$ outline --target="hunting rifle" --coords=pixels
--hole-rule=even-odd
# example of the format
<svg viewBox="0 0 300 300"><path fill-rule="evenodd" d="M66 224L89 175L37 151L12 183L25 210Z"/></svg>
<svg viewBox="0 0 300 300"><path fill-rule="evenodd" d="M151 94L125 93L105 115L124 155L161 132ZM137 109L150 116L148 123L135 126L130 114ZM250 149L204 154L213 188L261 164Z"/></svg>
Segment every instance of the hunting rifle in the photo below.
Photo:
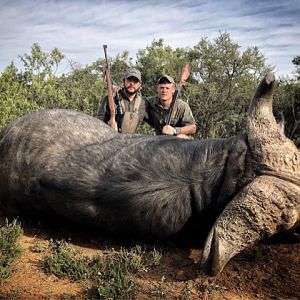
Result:
<svg viewBox="0 0 300 300"><path fill-rule="evenodd" d="M107 57L107 45L103 45L105 57L106 65L105 74L107 85L107 89L108 105L110 114L110 118L107 123L109 126L117 131L118 131L117 124L115 117L115 106L113 94L113 90L111 78L110 69Z"/></svg>
<svg viewBox="0 0 300 300"><path fill-rule="evenodd" d="M182 88L185 84L190 74L190 66L189 64L185 64L185 66L183 67L179 83L177 85L175 91L173 95L172 100L167 117L166 118L166 125L170 125L171 118L175 104L179 95L180 95Z"/></svg>

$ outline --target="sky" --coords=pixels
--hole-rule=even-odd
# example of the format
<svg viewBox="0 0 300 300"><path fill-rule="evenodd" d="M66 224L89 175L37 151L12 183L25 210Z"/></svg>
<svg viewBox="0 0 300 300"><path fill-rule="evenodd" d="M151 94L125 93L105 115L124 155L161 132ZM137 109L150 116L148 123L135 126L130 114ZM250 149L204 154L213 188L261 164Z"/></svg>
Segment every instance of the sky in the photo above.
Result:
<svg viewBox="0 0 300 300"><path fill-rule="evenodd" d="M0 0L0 73L13 61L18 68L22 66L18 55L30 54L32 43L38 43L44 52L49 52L56 47L70 60L84 66L88 65L104 57L103 44L108 44L108 55L112 57L128 49L130 57L136 58L136 54L139 49L144 49L155 40L163 39L165 45L171 46L174 50L178 47L183 48L196 46L202 38L208 38L211 42L222 33L228 33L233 41L241 46L240 52L249 47L257 46L266 59L266 63L275 67L274 71L277 76L293 76L296 67L292 64L292 59L300 54L300 0L268 0L262 1L250 0L172 0L140 0L125 1L116 0Z"/></svg>

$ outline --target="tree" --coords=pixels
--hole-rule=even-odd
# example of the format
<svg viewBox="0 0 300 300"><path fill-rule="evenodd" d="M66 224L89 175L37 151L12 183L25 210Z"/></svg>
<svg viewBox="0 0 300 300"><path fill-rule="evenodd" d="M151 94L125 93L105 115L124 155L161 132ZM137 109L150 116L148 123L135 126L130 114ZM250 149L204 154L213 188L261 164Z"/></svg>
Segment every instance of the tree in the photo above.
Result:
<svg viewBox="0 0 300 300"><path fill-rule="evenodd" d="M293 140L298 148L300 148L300 83L295 80L281 78L279 81L274 98L274 112L278 115L283 114L285 123L285 132L286 136ZM296 56L292 61L296 68L297 79L300 80L300 56Z"/></svg>
<svg viewBox="0 0 300 300"><path fill-rule="evenodd" d="M159 39L158 41L153 41L150 46L147 46L145 50L143 49L138 51L137 56L137 60L136 64L137 68L141 71L143 80L143 95L151 96L156 94L157 81L162 74L167 74L171 76L176 80L178 80L181 73L182 68L186 62L186 52L182 49L178 48L174 50L169 46L164 45L163 39Z"/></svg>
<svg viewBox="0 0 300 300"><path fill-rule="evenodd" d="M243 52L240 51L240 46L232 41L228 33L221 33L212 43L206 38L201 39L199 43L187 53L192 66L194 82L188 86L188 99L198 124L199 129L197 136L202 139L205 138L226 137L243 131L244 127L247 108L250 100L259 80L271 67L265 65L265 58L259 51L257 47L248 48Z"/></svg>
<svg viewBox="0 0 300 300"><path fill-rule="evenodd" d="M279 116L283 113L285 124L285 133L287 137L294 141L298 148L300 147L300 83L290 82L284 81L286 80L281 80L278 85L276 93L274 97L275 101L274 110L275 115Z"/></svg>
<svg viewBox="0 0 300 300"><path fill-rule="evenodd" d="M58 87L59 81L58 77L56 77L56 73L61 62L65 57L56 47L49 53L44 52L41 48L38 43L34 43L31 48L31 53L19 56L24 65L25 72L23 74L23 78L24 82L27 86L28 90L27 97L31 100L36 102L40 106L46 108L51 108L57 106L60 102L64 102L63 96L60 92Z"/></svg>
<svg viewBox="0 0 300 300"><path fill-rule="evenodd" d="M16 118L29 112L38 110L41 108L33 101L27 99L27 90L22 77L22 73L18 72L18 70L12 62L3 72L0 77L0 128L1 128L8 124L12 120Z"/></svg>
<svg viewBox="0 0 300 300"><path fill-rule="evenodd" d="M299 55L295 57L294 58L292 61L292 62L295 66L296 68L296 72L297 80L300 80L300 55Z"/></svg>
<svg viewBox="0 0 300 300"><path fill-rule="evenodd" d="M182 68L186 63L190 63L192 71L181 97L190 104L199 129L196 137L201 139L219 137L226 137L243 131L246 113L250 99L260 79L271 67L265 64L265 58L256 47L248 48L242 52L239 45L233 42L228 33L222 33L212 42L205 38L201 39L197 45L191 48L173 48L164 44L163 39L155 40L147 47L138 51L136 65L126 51L113 57L108 57L113 80L117 85L122 86L124 73L128 67L136 67L141 70L143 82L142 91L143 95L148 96L156 95L157 80L163 74L169 74L178 82ZM57 70L65 57L56 47L49 53L44 52L36 42L31 49L31 53L20 56L24 66L24 72L18 71L13 64L0 76L2 103L6 103L9 107L19 107L10 111L4 110L7 115L11 114L12 118L31 110L46 108L64 108L82 111L90 115L96 115L99 102L106 92L106 83L103 79L103 73L106 66L104 58L100 58L94 63L84 67L71 63L71 69L69 73L57 77ZM295 85L286 86L282 83L282 92L278 96L278 109L291 108L284 112L292 132L297 131L292 135L297 137L298 127L298 93ZM295 101L286 103L283 99L286 92ZM147 128L141 128L140 132L153 133ZM298 58L295 58L295 65L298 66ZM3 118L6 124L9 118ZM287 105L294 102L292 106Z"/></svg>
<svg viewBox="0 0 300 300"><path fill-rule="evenodd" d="M21 61L24 65L25 71L31 73L40 83L48 77L55 76L59 66L61 62L65 57L58 48L54 48L49 54L43 51L38 43L34 43L31 48L31 53L22 55L19 56Z"/></svg>
<svg viewBox="0 0 300 300"><path fill-rule="evenodd" d="M64 96L65 100L61 105L60 108L70 109L83 112L90 115L95 115L97 108L99 100L100 94L100 87L102 83L100 72L99 68L97 63L90 66L82 67L75 67L69 75L60 77L60 88Z"/></svg>

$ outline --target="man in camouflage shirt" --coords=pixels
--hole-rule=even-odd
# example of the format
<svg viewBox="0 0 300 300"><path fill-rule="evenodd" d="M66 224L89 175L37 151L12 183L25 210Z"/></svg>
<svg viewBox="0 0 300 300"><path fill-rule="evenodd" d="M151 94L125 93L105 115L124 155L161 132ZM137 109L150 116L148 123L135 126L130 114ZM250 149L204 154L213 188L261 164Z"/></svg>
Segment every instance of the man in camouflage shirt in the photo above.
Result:
<svg viewBox="0 0 300 300"><path fill-rule="evenodd" d="M158 86L157 90L158 96L154 97L150 97L146 99L146 111L147 113L146 122L150 125L155 129L156 134L163 135L175 135L181 138L188 138L188 136L194 134L196 131L196 123L191 110L188 104L181 99L177 99L172 113L170 125L166 125L166 120L175 90L175 82L173 78L167 75L163 75L158 81Z"/></svg>
<svg viewBox="0 0 300 300"><path fill-rule="evenodd" d="M117 92L114 96L116 110L116 114L115 118L117 123L119 133L134 133L138 125L142 123L146 113L145 110L145 102L139 92L139 90L142 84L141 75L140 71L135 68L129 68L124 75L123 88ZM110 113L108 103L108 98L109 97L105 96L102 101L97 114L97 118L98 118L106 123L110 120Z"/></svg>

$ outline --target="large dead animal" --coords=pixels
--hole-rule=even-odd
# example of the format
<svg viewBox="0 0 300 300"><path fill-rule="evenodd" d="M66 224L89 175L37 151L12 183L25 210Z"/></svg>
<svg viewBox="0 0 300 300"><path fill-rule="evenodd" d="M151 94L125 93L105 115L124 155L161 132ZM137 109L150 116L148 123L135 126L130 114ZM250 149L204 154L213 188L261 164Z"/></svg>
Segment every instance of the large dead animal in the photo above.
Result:
<svg viewBox="0 0 300 300"><path fill-rule="evenodd" d="M15 120L2 131L0 137L0 207L7 216L63 218L72 222L130 236L165 239L180 232L188 223L195 224L200 232L206 230L201 224L214 221L204 247L202 264L207 272L214 275L221 271L230 258L258 241L295 227L300 218L300 152L284 134L282 124L277 124L272 113L272 96L275 76L270 73L261 82L250 105L248 115L248 129L246 134L232 138L201 141L190 141L161 136L153 137L128 134L119 134L97 119L80 113L64 110L50 110L29 114Z"/></svg>

